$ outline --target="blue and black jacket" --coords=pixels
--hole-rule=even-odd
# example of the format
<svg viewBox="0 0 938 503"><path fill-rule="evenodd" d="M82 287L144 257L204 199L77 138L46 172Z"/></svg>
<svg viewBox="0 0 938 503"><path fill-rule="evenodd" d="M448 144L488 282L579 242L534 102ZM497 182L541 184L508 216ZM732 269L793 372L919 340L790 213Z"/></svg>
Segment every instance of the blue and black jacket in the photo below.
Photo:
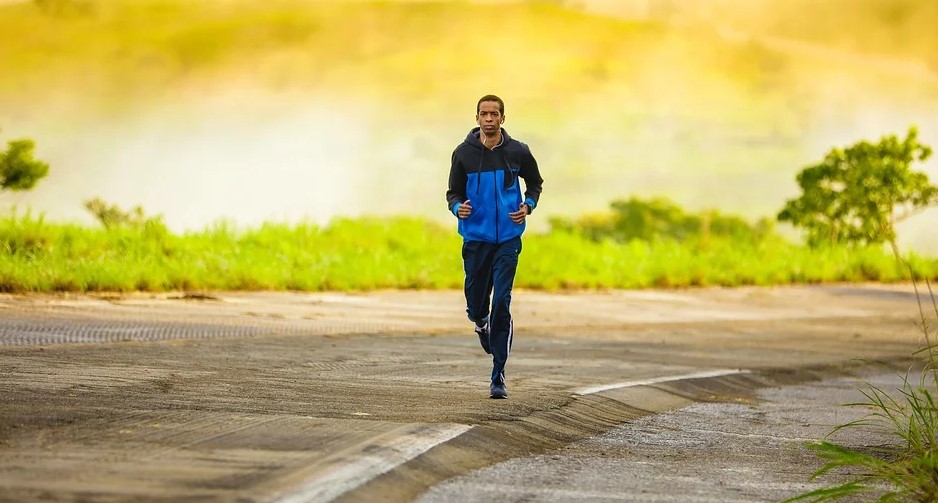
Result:
<svg viewBox="0 0 938 503"><path fill-rule="evenodd" d="M511 138L505 130L501 129L502 141L491 150L483 146L479 138L481 128L477 127L469 132L466 138L453 152L448 189L446 196L448 207L454 215L459 205L469 199L472 210L470 217L458 221L458 232L465 240L493 243L502 243L519 236L524 232L525 224L515 224L507 214L518 210L522 202L529 206L529 213L536 207L541 192L543 180L539 172L537 163L527 145ZM525 183L525 190L522 198L519 176Z"/></svg>

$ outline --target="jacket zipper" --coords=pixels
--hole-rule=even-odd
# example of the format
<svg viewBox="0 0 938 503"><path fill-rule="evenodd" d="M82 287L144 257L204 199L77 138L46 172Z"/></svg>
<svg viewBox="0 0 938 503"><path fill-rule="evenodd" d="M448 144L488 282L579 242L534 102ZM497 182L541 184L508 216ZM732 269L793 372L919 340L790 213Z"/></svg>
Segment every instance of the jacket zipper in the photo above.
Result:
<svg viewBox="0 0 938 503"><path fill-rule="evenodd" d="M497 176L497 172L495 170L493 178L494 199L495 205L495 243L498 244L499 242L499 234L498 230L499 214L498 216L499 202L498 185Z"/></svg>

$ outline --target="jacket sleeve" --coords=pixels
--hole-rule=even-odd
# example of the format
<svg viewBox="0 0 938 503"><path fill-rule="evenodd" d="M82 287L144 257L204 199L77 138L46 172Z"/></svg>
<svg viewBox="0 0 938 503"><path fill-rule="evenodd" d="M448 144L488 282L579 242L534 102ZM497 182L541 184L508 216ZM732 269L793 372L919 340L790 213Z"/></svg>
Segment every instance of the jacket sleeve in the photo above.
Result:
<svg viewBox="0 0 938 503"><path fill-rule="evenodd" d="M522 156L519 176L525 181L524 202L529 204L531 211L537 206L542 189L543 179L540 174L537 162L527 145L524 145L523 155Z"/></svg>
<svg viewBox="0 0 938 503"><path fill-rule="evenodd" d="M467 176L464 168L457 155L457 151L454 150L451 160L451 166L449 176L448 189L446 193L447 207L455 215L454 206L462 203L466 200L465 191L466 193Z"/></svg>

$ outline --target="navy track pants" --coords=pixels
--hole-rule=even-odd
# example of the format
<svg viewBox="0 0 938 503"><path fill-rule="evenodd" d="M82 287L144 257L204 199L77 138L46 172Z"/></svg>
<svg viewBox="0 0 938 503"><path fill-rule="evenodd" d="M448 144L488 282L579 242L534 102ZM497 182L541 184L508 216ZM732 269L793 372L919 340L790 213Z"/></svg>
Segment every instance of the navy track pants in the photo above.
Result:
<svg viewBox="0 0 938 503"><path fill-rule="evenodd" d="M511 347L513 335L513 325L510 311L511 293L519 257L522 248L521 238L518 237L500 244L471 241L464 241L462 252L465 274L465 293L467 304L467 312L469 319L478 324L490 315L489 326L489 344L493 358L492 382L504 384L504 371Z"/></svg>

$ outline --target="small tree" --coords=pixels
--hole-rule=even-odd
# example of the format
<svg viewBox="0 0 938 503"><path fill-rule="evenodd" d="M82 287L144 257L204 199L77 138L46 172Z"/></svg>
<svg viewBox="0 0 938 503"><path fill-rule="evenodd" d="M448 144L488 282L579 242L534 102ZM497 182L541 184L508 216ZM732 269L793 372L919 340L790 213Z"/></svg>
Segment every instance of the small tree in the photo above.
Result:
<svg viewBox="0 0 938 503"><path fill-rule="evenodd" d="M37 160L33 157L34 141L27 139L22 139L8 142L8 147L6 151L0 151L0 190L20 191L32 189L37 182L48 174L49 167L47 163Z"/></svg>
<svg viewBox="0 0 938 503"><path fill-rule="evenodd" d="M110 229L125 227L141 229L148 229L152 230L159 229L165 230L165 226L162 215L152 216L146 215L142 206L138 205L129 210L125 210L116 204L109 204L99 198L94 198L84 202L84 206L105 228Z"/></svg>
<svg viewBox="0 0 938 503"><path fill-rule="evenodd" d="M830 151L821 163L806 168L797 175L797 181L803 192L799 198L788 200L784 208L777 216L778 220L806 229L808 245L815 246L825 243L895 244L897 223L938 202L938 187L931 185L926 174L911 170L912 163L926 161L933 152L929 146L919 143L917 128L909 128L906 138L900 141L895 135L885 136L876 144L863 141L845 149L836 148Z"/></svg>

